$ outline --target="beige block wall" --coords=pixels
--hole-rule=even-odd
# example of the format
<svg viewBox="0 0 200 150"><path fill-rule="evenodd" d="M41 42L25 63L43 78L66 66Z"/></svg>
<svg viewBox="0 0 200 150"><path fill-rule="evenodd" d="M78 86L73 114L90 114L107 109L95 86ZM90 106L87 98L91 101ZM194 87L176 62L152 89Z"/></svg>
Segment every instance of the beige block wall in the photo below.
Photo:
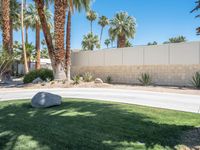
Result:
<svg viewBox="0 0 200 150"><path fill-rule="evenodd" d="M153 82L157 85L164 85L185 86L190 86L191 84L191 79L195 72L200 71L200 65L131 65L133 66L127 65L119 66L99 66L93 67L95 66L85 67L72 67L72 76L80 74L84 74L86 72L90 72L93 74L94 78L98 78L97 77L101 78L105 81L107 76L111 76L112 78L114 83L133 84L139 84L138 79L141 75L143 73L148 73L152 76Z"/></svg>
<svg viewBox="0 0 200 150"><path fill-rule="evenodd" d="M142 47L123 48L123 65L134 65L132 64L138 65L142 65L144 62L143 53L144 55L144 47L140 46Z"/></svg>
<svg viewBox="0 0 200 150"><path fill-rule="evenodd" d="M200 43L198 42L188 42L190 43L186 43L170 44L169 47L170 55L169 59L169 64L200 64Z"/></svg>
<svg viewBox="0 0 200 150"><path fill-rule="evenodd" d="M169 60L169 45L167 44L163 45L159 45L147 46L145 47L144 56L144 61L145 59L144 64L146 65L150 65L154 64L158 65L163 64L168 64Z"/></svg>

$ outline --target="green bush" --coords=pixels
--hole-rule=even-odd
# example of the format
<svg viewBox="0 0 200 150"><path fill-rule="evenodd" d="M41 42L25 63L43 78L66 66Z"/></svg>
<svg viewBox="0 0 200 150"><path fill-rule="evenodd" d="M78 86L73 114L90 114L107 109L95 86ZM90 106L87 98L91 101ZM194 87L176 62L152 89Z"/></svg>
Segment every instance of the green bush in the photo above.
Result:
<svg viewBox="0 0 200 150"><path fill-rule="evenodd" d="M42 68L42 69L30 71L29 73L24 76L23 82L26 83L30 83L35 79L39 77L44 81L50 81L54 80L53 71L49 69L46 69Z"/></svg>
<svg viewBox="0 0 200 150"><path fill-rule="evenodd" d="M106 78L106 82L110 84L112 81L113 81L111 76L109 76Z"/></svg>
<svg viewBox="0 0 200 150"><path fill-rule="evenodd" d="M73 84L79 84L81 81L81 77L78 75L77 75L73 77Z"/></svg>
<svg viewBox="0 0 200 150"><path fill-rule="evenodd" d="M93 78L92 74L90 72L86 72L83 76L83 80L86 82L91 82Z"/></svg>
<svg viewBox="0 0 200 150"><path fill-rule="evenodd" d="M149 74L148 73L144 73L140 76L142 77L138 79L140 83L144 86L148 86L148 85L152 84L152 80Z"/></svg>
<svg viewBox="0 0 200 150"><path fill-rule="evenodd" d="M196 72L194 76L192 78L192 85L197 88L200 89L200 72Z"/></svg>

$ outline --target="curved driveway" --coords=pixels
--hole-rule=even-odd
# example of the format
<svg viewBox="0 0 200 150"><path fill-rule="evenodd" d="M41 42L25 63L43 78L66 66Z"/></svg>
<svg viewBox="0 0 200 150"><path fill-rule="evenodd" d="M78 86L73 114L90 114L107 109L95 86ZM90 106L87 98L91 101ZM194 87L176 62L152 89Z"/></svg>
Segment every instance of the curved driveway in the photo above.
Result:
<svg viewBox="0 0 200 150"><path fill-rule="evenodd" d="M92 99L110 101L125 103L131 104L135 104L139 105L156 107L176 110L190 112L198 113L200 109L200 96L194 95L177 94L173 93L166 93L152 92L146 91L128 90L116 89L94 88L57 88L55 89L1 89L0 94L0 101L12 100L19 99L29 99L33 97L37 92L41 91L50 92L52 93L61 95L62 97L69 98L79 98Z"/></svg>

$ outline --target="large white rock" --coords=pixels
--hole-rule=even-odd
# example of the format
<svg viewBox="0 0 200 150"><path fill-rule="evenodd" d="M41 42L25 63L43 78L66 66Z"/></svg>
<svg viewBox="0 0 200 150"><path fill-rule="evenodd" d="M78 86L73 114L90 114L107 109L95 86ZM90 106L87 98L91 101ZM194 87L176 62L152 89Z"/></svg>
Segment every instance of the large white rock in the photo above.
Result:
<svg viewBox="0 0 200 150"><path fill-rule="evenodd" d="M39 77L35 79L31 82L34 84L42 83L44 81Z"/></svg>
<svg viewBox="0 0 200 150"><path fill-rule="evenodd" d="M98 78L96 78L94 82L97 84L102 84L103 83L102 79Z"/></svg>
<svg viewBox="0 0 200 150"><path fill-rule="evenodd" d="M31 103L32 107L39 108L47 108L49 107L61 105L62 99L62 97L58 95L53 94L45 92L40 92L38 93L32 98Z"/></svg>

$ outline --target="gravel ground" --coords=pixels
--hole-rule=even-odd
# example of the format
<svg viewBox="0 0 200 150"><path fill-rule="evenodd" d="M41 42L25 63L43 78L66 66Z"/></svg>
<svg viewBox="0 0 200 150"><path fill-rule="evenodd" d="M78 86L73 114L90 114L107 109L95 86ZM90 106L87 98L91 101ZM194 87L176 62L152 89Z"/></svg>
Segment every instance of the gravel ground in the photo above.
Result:
<svg viewBox="0 0 200 150"><path fill-rule="evenodd" d="M55 88L111 88L118 89L137 90L147 91L158 92L163 92L174 93L185 94L200 95L200 90L194 88L188 87L184 87L166 86L145 86L147 87L136 85L129 85L113 84L109 84L105 83L101 84L96 84L93 82L85 83L87 82L81 82L80 84L76 85L75 85L72 83L70 83L62 81L58 82L59 81L53 81L48 83L32 84L23 84L22 80L20 79L15 79L14 82L13 82L9 84L2 84L1 82L0 86L1 90L9 88L23 88L30 89Z"/></svg>

